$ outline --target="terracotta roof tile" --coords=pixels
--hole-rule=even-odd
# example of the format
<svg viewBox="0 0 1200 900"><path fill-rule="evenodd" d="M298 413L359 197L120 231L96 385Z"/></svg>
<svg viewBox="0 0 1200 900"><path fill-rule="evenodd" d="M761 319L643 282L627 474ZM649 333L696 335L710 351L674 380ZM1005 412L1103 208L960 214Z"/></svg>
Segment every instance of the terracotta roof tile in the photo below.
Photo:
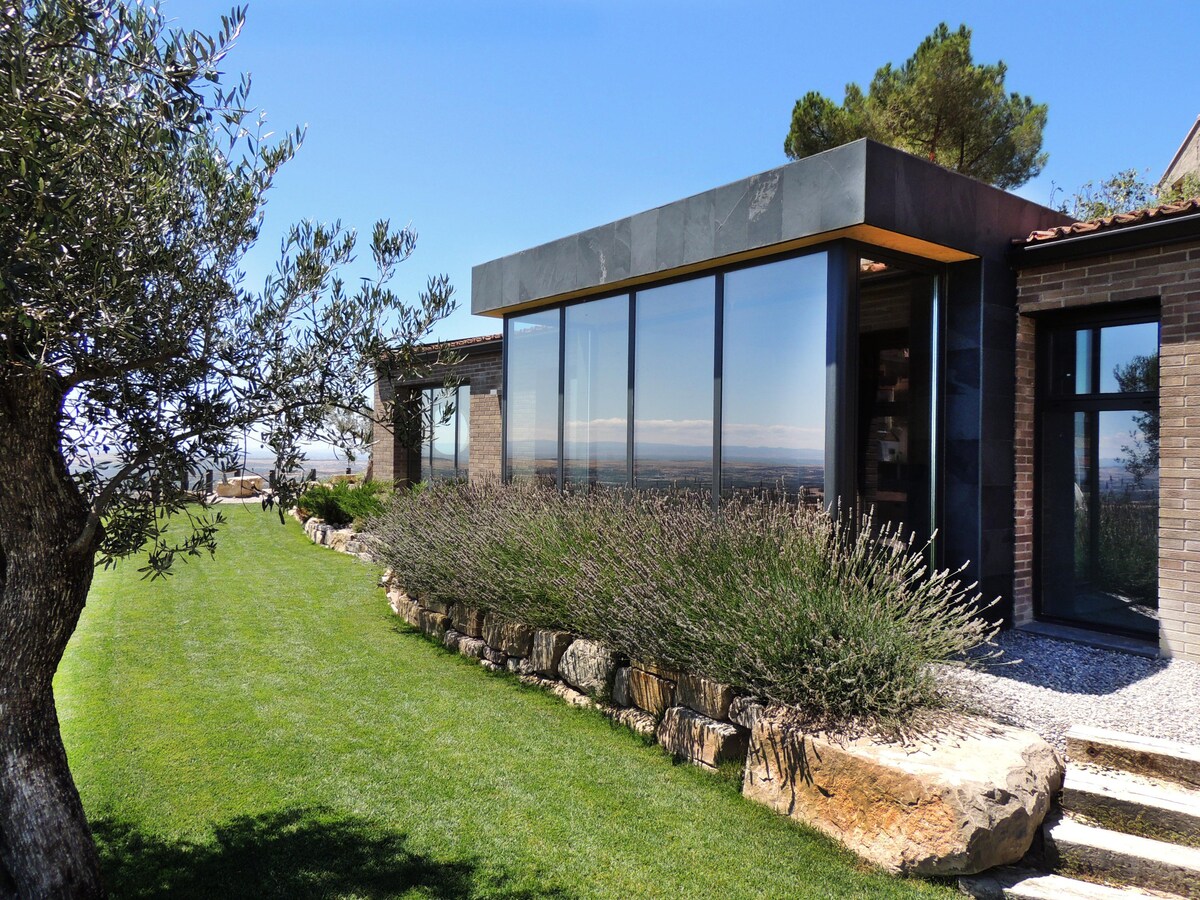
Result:
<svg viewBox="0 0 1200 900"><path fill-rule="evenodd" d="M1024 245L1039 244L1090 233L1102 231L1109 231L1157 220L1169 219L1200 213L1200 196L1190 199L1114 215L1033 232L1026 239L1015 242Z"/></svg>
<svg viewBox="0 0 1200 900"><path fill-rule="evenodd" d="M471 337L447 341L435 342L423 345L421 350L453 350L501 340L503 334L495 334Z"/></svg>

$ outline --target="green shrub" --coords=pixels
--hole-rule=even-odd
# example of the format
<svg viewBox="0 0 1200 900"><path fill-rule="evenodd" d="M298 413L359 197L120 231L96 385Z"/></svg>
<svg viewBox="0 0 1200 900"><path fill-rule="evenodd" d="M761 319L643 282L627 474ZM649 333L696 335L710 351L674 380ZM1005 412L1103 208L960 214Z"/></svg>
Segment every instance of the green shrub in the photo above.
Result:
<svg viewBox="0 0 1200 900"><path fill-rule="evenodd" d="M388 486L380 482L373 481L357 485L345 483L311 485L297 500L298 508L335 526L346 525L383 513L382 497Z"/></svg>
<svg viewBox="0 0 1200 900"><path fill-rule="evenodd" d="M929 572L923 548L868 520L842 523L821 510L772 499L730 501L714 516L706 496L608 492L568 497L536 487L436 487L397 496L369 526L380 556L415 596L466 602L536 626L565 629L600 641L629 656L647 658L728 683L768 701L796 706L818 725L892 727L941 702L929 663L956 660L995 633L979 615L979 598L947 572Z"/></svg>

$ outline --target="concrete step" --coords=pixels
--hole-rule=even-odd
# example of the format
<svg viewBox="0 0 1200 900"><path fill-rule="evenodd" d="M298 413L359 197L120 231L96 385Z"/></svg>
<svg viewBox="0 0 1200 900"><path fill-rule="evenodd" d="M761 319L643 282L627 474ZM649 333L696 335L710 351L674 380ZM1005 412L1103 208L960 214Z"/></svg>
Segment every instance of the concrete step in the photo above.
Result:
<svg viewBox="0 0 1200 900"><path fill-rule="evenodd" d="M1161 900L1172 895L1148 892L1135 887L1113 887L1054 874L1048 874L1011 867L1003 867L975 876L959 878L959 888L963 893L978 900Z"/></svg>
<svg viewBox="0 0 1200 900"><path fill-rule="evenodd" d="M1200 747L1176 742L1144 737L1104 729L1075 725L1066 734L1066 748L1069 759L1074 762L1120 770L1171 781L1191 789L1200 789Z"/></svg>
<svg viewBox="0 0 1200 900"><path fill-rule="evenodd" d="M1074 763L1067 768L1061 802L1064 812L1073 817L1101 827L1162 841L1200 847L1200 790L1193 790L1169 782L1123 772L1082 767Z"/></svg>
<svg viewBox="0 0 1200 900"><path fill-rule="evenodd" d="M1065 817L1057 822L1043 826L1047 864L1058 873L1100 882L1132 886L1176 894L1189 900L1200 900L1200 849L1145 838L1088 825Z"/></svg>

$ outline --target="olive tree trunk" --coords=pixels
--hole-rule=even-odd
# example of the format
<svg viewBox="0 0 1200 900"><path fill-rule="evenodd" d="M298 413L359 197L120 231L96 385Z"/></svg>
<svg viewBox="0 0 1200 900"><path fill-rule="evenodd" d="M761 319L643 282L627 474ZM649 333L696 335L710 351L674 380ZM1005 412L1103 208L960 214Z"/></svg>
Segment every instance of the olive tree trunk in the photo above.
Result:
<svg viewBox="0 0 1200 900"><path fill-rule="evenodd" d="M88 527L89 510L67 470L60 449L61 390L45 371L12 365L0 371L0 897L102 897L104 893L96 849L62 744L51 681L85 604L92 577L97 536Z"/></svg>

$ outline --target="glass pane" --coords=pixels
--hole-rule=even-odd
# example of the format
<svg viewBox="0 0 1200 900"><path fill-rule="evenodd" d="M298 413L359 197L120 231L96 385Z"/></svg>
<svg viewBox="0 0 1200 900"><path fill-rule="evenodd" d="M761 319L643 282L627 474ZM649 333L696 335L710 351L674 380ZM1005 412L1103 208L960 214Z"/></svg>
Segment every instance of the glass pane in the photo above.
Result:
<svg viewBox="0 0 1200 900"><path fill-rule="evenodd" d="M458 446L457 469L457 477L461 479L467 479L469 470L470 422L470 407L471 401L470 386L466 384L459 386L457 390Z"/></svg>
<svg viewBox="0 0 1200 900"><path fill-rule="evenodd" d="M722 492L780 490L818 504L824 497L827 259L822 253L731 272L725 277L722 400Z"/></svg>
<svg viewBox="0 0 1200 900"><path fill-rule="evenodd" d="M1076 346L1074 375L1075 379L1075 393L1084 394L1093 392L1092 377L1092 329L1082 329L1077 331L1075 336Z"/></svg>
<svg viewBox="0 0 1200 900"><path fill-rule="evenodd" d="M1125 393L1137 391L1156 391L1158 387L1158 322L1150 322L1127 325L1100 328L1100 393Z"/></svg>
<svg viewBox="0 0 1200 900"><path fill-rule="evenodd" d="M440 388L431 392L433 396L432 406L430 463L433 480L443 480L455 477L455 415L452 409L454 393Z"/></svg>
<svg viewBox="0 0 1200 900"><path fill-rule="evenodd" d="M426 389L421 391L422 438L421 443L421 480L426 482L433 481L433 470L431 466L432 452L432 435L434 416L433 408L435 400L435 391L431 389Z"/></svg>
<svg viewBox="0 0 1200 900"><path fill-rule="evenodd" d="M559 310L553 308L509 319L509 336L505 349L505 364L507 368L507 395L506 399L508 477L516 481L534 479L553 485L557 479Z"/></svg>
<svg viewBox="0 0 1200 900"><path fill-rule="evenodd" d="M1074 479L1073 488L1074 510L1074 570L1077 581L1090 579L1092 554L1091 545L1091 527L1094 505L1092 494L1093 482L1091 476L1094 454L1090 439L1091 435L1090 420L1094 414L1076 411L1074 419L1073 462Z"/></svg>
<svg viewBox="0 0 1200 900"><path fill-rule="evenodd" d="M715 305L715 278L705 277L637 293L636 309L635 394L635 483L637 487L711 489L713 470L713 421Z"/></svg>
<svg viewBox="0 0 1200 900"><path fill-rule="evenodd" d="M567 485L588 486L606 485L623 487L627 482L628 325L629 300L626 295L573 305L566 309L564 384L564 476Z"/></svg>
<svg viewBox="0 0 1200 900"><path fill-rule="evenodd" d="M1154 411L1128 410L1078 411L1069 414L1070 430L1060 430L1055 424L1061 414L1051 413L1044 419L1043 434L1047 444L1043 458L1043 482L1041 603L1044 613L1088 626L1149 635L1157 634L1158 504L1158 415ZM1073 541L1073 566L1066 565L1067 548L1061 537L1069 520ZM1060 446L1069 452L1069 468L1060 470L1056 461ZM1060 445L1060 436L1069 440Z"/></svg>
<svg viewBox="0 0 1200 900"><path fill-rule="evenodd" d="M937 280L930 274L916 272L888 263L862 259L859 276L859 336L858 507L874 511L877 523L889 522L926 538L932 531L932 439L934 298Z"/></svg>

